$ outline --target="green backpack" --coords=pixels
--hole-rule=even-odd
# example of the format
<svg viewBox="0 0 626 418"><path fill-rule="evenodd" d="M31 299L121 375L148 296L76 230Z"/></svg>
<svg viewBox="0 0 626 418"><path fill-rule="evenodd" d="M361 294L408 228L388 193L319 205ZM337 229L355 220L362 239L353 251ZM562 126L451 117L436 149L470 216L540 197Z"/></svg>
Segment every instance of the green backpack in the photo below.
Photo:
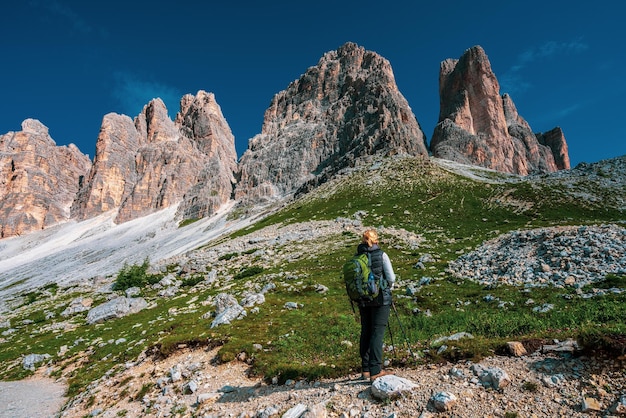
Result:
<svg viewBox="0 0 626 418"><path fill-rule="evenodd" d="M371 262L369 254L363 253L352 256L343 266L343 273L346 290L348 295L351 300L357 302L366 301L370 301L377 297L379 293L379 287L375 276L371 270Z"/></svg>

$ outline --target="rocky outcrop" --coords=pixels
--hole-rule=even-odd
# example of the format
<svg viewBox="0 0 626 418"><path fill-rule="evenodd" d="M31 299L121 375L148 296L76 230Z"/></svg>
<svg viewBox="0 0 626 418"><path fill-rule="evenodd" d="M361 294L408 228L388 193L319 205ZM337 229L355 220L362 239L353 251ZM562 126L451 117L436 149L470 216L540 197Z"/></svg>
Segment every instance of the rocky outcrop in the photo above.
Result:
<svg viewBox="0 0 626 418"><path fill-rule="evenodd" d="M66 146L58 146L50 136L47 127L37 120L27 119L22 124L22 131L8 133L0 137L0 239L39 230L70 219L70 207L79 188L79 184L90 169L91 163L89 157L85 155L73 144Z"/></svg>
<svg viewBox="0 0 626 418"><path fill-rule="evenodd" d="M181 101L181 110L174 122L169 118L164 103L159 99L153 99L133 121L125 115L109 114L104 117L97 143L95 160L87 180L81 189L72 210L72 215L79 219L85 219L113 209L119 210L115 222L123 222L140 217L181 202L179 213L184 219L199 218L213 214L225 202L231 198L236 166L236 154L233 136L212 94L201 91L195 96L186 94Z"/></svg>
<svg viewBox="0 0 626 418"><path fill-rule="evenodd" d="M571 287L582 289L605 278L607 274L622 275L626 274L626 228L613 224L594 226L573 226L513 231L486 242L474 251L464 254L449 264L448 272L454 276L468 279L479 283L484 286L499 284L530 287L542 286ZM595 295L606 293L606 289L592 289Z"/></svg>
<svg viewBox="0 0 626 418"><path fill-rule="evenodd" d="M72 206L72 217L81 220L89 218L111 210L117 209L129 195L136 181L135 174L136 170L134 157L140 143L140 137L130 117L113 113L104 116L96 144L96 151L94 161L88 176L77 194L76 200Z"/></svg>
<svg viewBox="0 0 626 418"><path fill-rule="evenodd" d="M544 133L536 133L537 139L541 145L544 145L550 148L558 170L566 170L571 168L570 163L567 144L563 133L560 127L556 127L551 130Z"/></svg>
<svg viewBox="0 0 626 418"><path fill-rule="evenodd" d="M424 135L406 100L397 88L391 66L387 60L375 53L348 42L335 51L327 52L315 66L308 69L301 77L275 96L265 114L261 133L250 140L248 149L240 159L239 176L235 197L244 201L259 201L276 199L321 183L329 176L343 168L353 165L357 158L375 154L392 154L427 155Z"/></svg>
<svg viewBox="0 0 626 418"><path fill-rule="evenodd" d="M181 101L181 109L176 118L176 123L184 137L193 139L201 154L205 156L202 169L198 173L195 184L185 194L179 210L183 219L199 219L213 214L225 202L232 198L235 181L234 175L237 170L237 156L234 137L213 94L200 91L196 96L188 95L184 96Z"/></svg>
<svg viewBox="0 0 626 418"><path fill-rule="evenodd" d="M512 100L507 94L500 96L500 88L487 56L481 47L476 46L467 50L459 60L448 59L441 63L439 80L440 92L440 108L439 121L434 130L430 146L434 156L474 165L478 165L500 171L525 175L538 172L550 172L569 168L569 159L565 139L562 133L547 135L535 135L528 124L518 113Z"/></svg>

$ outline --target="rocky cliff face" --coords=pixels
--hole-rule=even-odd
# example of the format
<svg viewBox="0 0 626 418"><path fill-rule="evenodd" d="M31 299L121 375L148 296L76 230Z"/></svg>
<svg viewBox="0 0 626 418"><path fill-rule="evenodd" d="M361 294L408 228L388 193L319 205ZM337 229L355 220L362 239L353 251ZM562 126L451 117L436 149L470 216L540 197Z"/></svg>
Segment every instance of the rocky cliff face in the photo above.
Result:
<svg viewBox="0 0 626 418"><path fill-rule="evenodd" d="M392 154L427 155L424 135L406 100L398 90L389 62L377 54L348 42L337 50L326 53L315 66L308 69L301 77L275 96L266 112L261 133L249 141L249 147L240 160L239 177L235 197L244 201L273 200L322 182L326 176L353 164L357 158L374 154Z"/></svg>
<svg viewBox="0 0 626 418"><path fill-rule="evenodd" d="M439 121L435 128L430 146L434 156L464 163L482 166L500 171L525 175L535 172L549 172L569 168L569 159L565 139L561 131L548 135L535 135L526 121L519 115L511 98L507 95L500 96L499 85L486 54L481 47L476 46L467 50L459 60L448 59L441 63L439 80L440 92L440 108Z"/></svg>
<svg viewBox="0 0 626 418"><path fill-rule="evenodd" d="M234 175L237 170L237 156L234 137L213 94L206 93L201 91L196 96L190 95L184 96L181 101L181 109L176 118L176 123L184 137L191 138L197 147L200 154L204 155L202 168L197 174L196 181L189 190L185 192L179 211L184 219L197 219L211 215L224 203L233 197L233 190L235 183Z"/></svg>
<svg viewBox="0 0 626 418"><path fill-rule="evenodd" d="M90 168L92 161L74 145L57 146L50 136L47 128L37 120L27 119L22 124L22 131L8 133L0 137L0 238L23 234L69 220L70 216L70 207L79 188L79 184Z"/></svg>
<svg viewBox="0 0 626 418"><path fill-rule="evenodd" d="M85 219L113 209L118 209L117 222L123 222L140 217L175 204L181 203L179 212L184 219L198 218L210 215L222 204L231 198L236 166L236 153L232 134L212 94L201 91L195 96L186 94L181 101L181 110L174 123L168 116L166 107L160 99L153 99L133 121L125 115L109 114L104 117L96 148L94 163L87 180L81 189L72 210L72 215L79 219Z"/></svg>
<svg viewBox="0 0 626 418"><path fill-rule="evenodd" d="M96 151L94 161L86 180L81 186L71 210L73 219L83 220L117 208L130 193L136 180L134 155L139 146L140 138L131 118L127 116L111 113L104 116L96 144Z"/></svg>
<svg viewBox="0 0 626 418"><path fill-rule="evenodd" d="M537 133L536 136L540 144L549 147L551 150L558 170L566 170L571 168L568 151L568 148L564 134L560 127L556 127L551 130L544 133Z"/></svg>

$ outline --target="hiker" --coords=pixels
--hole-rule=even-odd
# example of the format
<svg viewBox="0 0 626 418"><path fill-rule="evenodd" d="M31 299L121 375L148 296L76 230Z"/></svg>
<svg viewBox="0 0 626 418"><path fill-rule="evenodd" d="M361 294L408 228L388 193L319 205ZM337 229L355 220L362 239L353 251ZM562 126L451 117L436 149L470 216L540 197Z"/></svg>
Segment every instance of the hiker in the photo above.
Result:
<svg viewBox="0 0 626 418"><path fill-rule="evenodd" d="M389 316L392 303L392 295L391 290L395 281L395 274L388 255L380 249L378 233L373 229L368 229L363 233L361 242L357 248L357 254L369 253L371 261L371 269L375 276L381 279L382 288L377 297L370 301L362 301L358 303L361 321L360 352L362 363L362 378L372 381L381 376L389 374L382 369L383 361L383 339Z"/></svg>

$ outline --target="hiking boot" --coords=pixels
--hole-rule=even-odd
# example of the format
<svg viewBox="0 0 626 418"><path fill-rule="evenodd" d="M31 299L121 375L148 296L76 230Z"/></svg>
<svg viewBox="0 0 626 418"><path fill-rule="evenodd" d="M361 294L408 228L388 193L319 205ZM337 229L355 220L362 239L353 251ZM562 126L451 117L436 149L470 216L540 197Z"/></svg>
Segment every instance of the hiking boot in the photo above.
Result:
<svg viewBox="0 0 626 418"><path fill-rule="evenodd" d="M393 373L382 370L378 373L378 374L370 376L370 381L372 382L376 380L378 378L386 375L390 375Z"/></svg>

